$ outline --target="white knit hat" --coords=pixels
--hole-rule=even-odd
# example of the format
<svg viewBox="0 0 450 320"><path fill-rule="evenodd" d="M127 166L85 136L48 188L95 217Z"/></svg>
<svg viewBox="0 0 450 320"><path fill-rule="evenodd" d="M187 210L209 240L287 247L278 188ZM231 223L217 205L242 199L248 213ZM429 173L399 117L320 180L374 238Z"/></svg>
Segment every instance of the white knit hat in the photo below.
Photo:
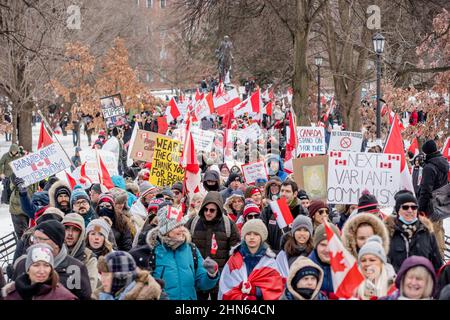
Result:
<svg viewBox="0 0 450 320"><path fill-rule="evenodd" d="M358 263L361 263L361 260L364 255L371 254L376 256L380 258L380 260L384 262L382 263L387 263L387 259L385 251L383 247L383 243L381 237L377 235L373 235L367 239L367 242L363 245L358 254Z"/></svg>

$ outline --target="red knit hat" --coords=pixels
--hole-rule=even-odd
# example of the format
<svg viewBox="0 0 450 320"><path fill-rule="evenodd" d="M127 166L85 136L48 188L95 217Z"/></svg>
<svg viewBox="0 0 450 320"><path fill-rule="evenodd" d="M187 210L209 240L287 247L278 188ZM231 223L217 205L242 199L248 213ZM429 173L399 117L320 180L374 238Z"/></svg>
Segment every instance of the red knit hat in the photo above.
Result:
<svg viewBox="0 0 450 320"><path fill-rule="evenodd" d="M112 195L108 193L104 193L99 196L98 203L100 204L102 202L109 202L113 207L115 204L115 203L114 199Z"/></svg>
<svg viewBox="0 0 450 320"><path fill-rule="evenodd" d="M259 208L253 201L248 201L248 199L245 203L243 214L243 216L245 219L247 215L252 213L255 214L261 214L261 212Z"/></svg>
<svg viewBox="0 0 450 320"><path fill-rule="evenodd" d="M313 200L310 204L308 208L311 219L313 219L316 212L323 208L328 209L327 205L322 201L318 200Z"/></svg>

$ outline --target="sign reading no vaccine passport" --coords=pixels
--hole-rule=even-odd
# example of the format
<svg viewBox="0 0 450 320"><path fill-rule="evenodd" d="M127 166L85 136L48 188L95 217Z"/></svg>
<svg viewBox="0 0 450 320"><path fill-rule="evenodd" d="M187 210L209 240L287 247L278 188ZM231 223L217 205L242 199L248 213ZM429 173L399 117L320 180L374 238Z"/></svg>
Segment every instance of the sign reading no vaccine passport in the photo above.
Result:
<svg viewBox="0 0 450 320"><path fill-rule="evenodd" d="M181 143L180 141L158 136L154 148L152 164L149 181L152 185L163 187L168 186L172 186L175 182L182 181L184 177L184 169L180 166L181 148Z"/></svg>
<svg viewBox="0 0 450 320"><path fill-rule="evenodd" d="M66 155L60 145L56 143L53 143L48 146L40 149L34 153L31 153L21 158L11 162L10 165L16 176L24 179L24 186L28 186L60 172L70 167L71 163Z"/></svg>
<svg viewBox="0 0 450 320"><path fill-rule="evenodd" d="M329 156L328 165L327 202L333 204L357 204L360 197L363 191L367 190L377 198L379 205L384 206L393 206L395 203L394 196L400 189L400 156L392 154L330 151Z"/></svg>
<svg viewBox="0 0 450 320"><path fill-rule="evenodd" d="M333 130L331 133L329 151L337 151L356 152L360 152L362 147L363 139L363 133L359 132L343 131L339 131Z"/></svg>
<svg viewBox="0 0 450 320"><path fill-rule="evenodd" d="M297 127L297 136L298 140L297 151L298 154L326 154L326 147L324 129L323 127Z"/></svg>

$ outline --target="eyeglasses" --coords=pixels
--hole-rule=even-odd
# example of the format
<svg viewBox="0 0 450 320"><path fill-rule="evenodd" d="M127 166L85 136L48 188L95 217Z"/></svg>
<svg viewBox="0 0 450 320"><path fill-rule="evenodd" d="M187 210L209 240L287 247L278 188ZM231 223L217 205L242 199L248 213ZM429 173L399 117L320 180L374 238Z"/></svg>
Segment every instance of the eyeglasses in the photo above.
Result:
<svg viewBox="0 0 450 320"><path fill-rule="evenodd" d="M328 214L329 210L328 212L328 209L321 209L317 211L321 214L325 214L324 213Z"/></svg>
<svg viewBox="0 0 450 320"><path fill-rule="evenodd" d="M88 201L84 199L80 200L79 200L74 203L75 206L79 206L84 204L88 204Z"/></svg>
<svg viewBox="0 0 450 320"><path fill-rule="evenodd" d="M206 208L204 209L205 213L209 212L214 213L218 210L214 208Z"/></svg>
<svg viewBox="0 0 450 320"><path fill-rule="evenodd" d="M101 203L100 205L99 203L99 208L105 208L112 209L112 205L109 203Z"/></svg>
<svg viewBox="0 0 450 320"><path fill-rule="evenodd" d="M246 216L247 220L253 219L257 219L258 217L258 215L248 215Z"/></svg>
<svg viewBox="0 0 450 320"><path fill-rule="evenodd" d="M409 210L411 208L413 211L418 209L418 206L416 205L403 205L401 206L402 210L408 211L406 210Z"/></svg>
<svg viewBox="0 0 450 320"><path fill-rule="evenodd" d="M48 238L44 238L33 235L32 235L30 239L32 243L38 243L45 242L51 240Z"/></svg>

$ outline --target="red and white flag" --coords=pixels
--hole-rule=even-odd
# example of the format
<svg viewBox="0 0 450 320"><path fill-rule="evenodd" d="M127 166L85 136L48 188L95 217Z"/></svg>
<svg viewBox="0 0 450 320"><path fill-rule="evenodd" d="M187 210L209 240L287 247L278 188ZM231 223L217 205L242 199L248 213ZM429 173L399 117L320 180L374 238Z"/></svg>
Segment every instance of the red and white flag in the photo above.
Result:
<svg viewBox="0 0 450 320"><path fill-rule="evenodd" d="M178 223L183 217L183 212L181 209L181 207L178 209L172 206L168 206L168 212L166 217L170 220L176 220Z"/></svg>
<svg viewBox="0 0 450 320"><path fill-rule="evenodd" d="M414 155L415 156L419 154L419 144L417 138L415 137L411 143L410 148L409 146L408 151L412 152Z"/></svg>
<svg viewBox="0 0 450 320"><path fill-rule="evenodd" d="M344 246L341 241L328 224L327 220L324 218L324 224L328 243L327 246L329 251L332 280L335 295L340 298L347 299L351 298L354 294L355 291L364 279L358 268L356 260L348 250Z"/></svg>
<svg viewBox="0 0 450 320"><path fill-rule="evenodd" d="M227 262L222 271L219 283L219 289L218 300L254 300L257 298L251 294L257 286L261 292L264 300L278 300L284 291L285 281L277 269L277 265L275 259L265 255L261 258L251 273L247 275L247 269L240 251L236 250Z"/></svg>
<svg viewBox="0 0 450 320"><path fill-rule="evenodd" d="M204 92L200 93L198 88L197 87L196 92L194 100L195 98L195 102L199 102L200 101L204 98L204 93L202 93Z"/></svg>
<svg viewBox="0 0 450 320"><path fill-rule="evenodd" d="M328 108L324 117L324 122L327 122L328 119L330 114L333 114L335 106L334 101L334 95L331 100L330 105Z"/></svg>
<svg viewBox="0 0 450 320"><path fill-rule="evenodd" d="M101 157L100 154L97 153L98 161L98 166L99 170L98 172L100 184L103 184L108 190L113 188L115 187L113 182L104 162Z"/></svg>
<svg viewBox="0 0 450 320"><path fill-rule="evenodd" d="M219 116L223 116L226 114L236 106L240 104L241 100L240 100L238 92L236 88L226 91L224 87L219 85L219 87L216 92L213 99L215 111Z"/></svg>
<svg viewBox="0 0 450 320"><path fill-rule="evenodd" d="M46 128L45 129L44 121L41 121L40 131L39 135L37 148L38 150L51 144L54 143L54 142L51 136L48 132Z"/></svg>
<svg viewBox="0 0 450 320"><path fill-rule="evenodd" d="M214 106L213 97L211 92L208 93L208 94L201 99L198 103L194 105L194 112L197 119L200 120L204 117L206 117L214 113Z"/></svg>
<svg viewBox="0 0 450 320"><path fill-rule="evenodd" d="M172 97L169 102L168 106L167 106L165 115L167 120L167 123L169 123L177 119L181 114L178 106L176 101L175 101L174 97Z"/></svg>
<svg viewBox="0 0 450 320"><path fill-rule="evenodd" d="M448 160L449 164L448 180L450 183L450 137L448 137L445 144L444 145L442 151L443 156Z"/></svg>
<svg viewBox="0 0 450 320"><path fill-rule="evenodd" d="M198 163L197 156L195 149L194 141L190 129L190 121L188 121L186 127L187 134L184 143L183 152L181 158L181 166L185 169L184 182L185 187L186 191L190 198L196 193L200 192L201 188L201 171Z"/></svg>
<svg viewBox="0 0 450 320"><path fill-rule="evenodd" d="M270 202L270 206L278 224L279 228L282 229L286 227L291 225L293 221L294 220L288 205L286 199L282 197L282 198Z"/></svg>
<svg viewBox="0 0 450 320"><path fill-rule="evenodd" d="M402 138L398 119L398 115L394 115L394 119L385 145L383 153L390 154L396 154L400 156L400 190L408 190L414 193L414 189L412 183L412 178L406 162L405 151Z"/></svg>
<svg viewBox="0 0 450 320"><path fill-rule="evenodd" d="M234 109L234 117L238 117L245 114L245 113L249 114L253 113L260 114L262 107L262 101L260 93L260 90L256 90L251 96L242 102L236 107Z"/></svg>
<svg viewBox="0 0 450 320"><path fill-rule="evenodd" d="M76 180L71 174L66 171L65 170L66 177L71 189L73 190L76 185L77 185L77 181Z"/></svg>
<svg viewBox="0 0 450 320"><path fill-rule="evenodd" d="M263 113L268 115L271 116L273 115L273 102L271 101L267 103L263 108Z"/></svg>
<svg viewBox="0 0 450 320"><path fill-rule="evenodd" d="M216 240L215 233L212 234L211 244L211 248L210 253L211 255L215 255L216 254L218 249L218 245Z"/></svg>
<svg viewBox="0 0 450 320"><path fill-rule="evenodd" d="M296 156L297 138L296 126L294 116L294 114L292 110L290 110L289 115L289 126L286 133L287 139L286 146L285 159L285 166L284 168L286 172L290 174L293 173L293 160Z"/></svg>
<svg viewBox="0 0 450 320"><path fill-rule="evenodd" d="M274 97L273 89L266 89L266 91L261 95L262 99L263 99L267 102L271 101L275 98Z"/></svg>

